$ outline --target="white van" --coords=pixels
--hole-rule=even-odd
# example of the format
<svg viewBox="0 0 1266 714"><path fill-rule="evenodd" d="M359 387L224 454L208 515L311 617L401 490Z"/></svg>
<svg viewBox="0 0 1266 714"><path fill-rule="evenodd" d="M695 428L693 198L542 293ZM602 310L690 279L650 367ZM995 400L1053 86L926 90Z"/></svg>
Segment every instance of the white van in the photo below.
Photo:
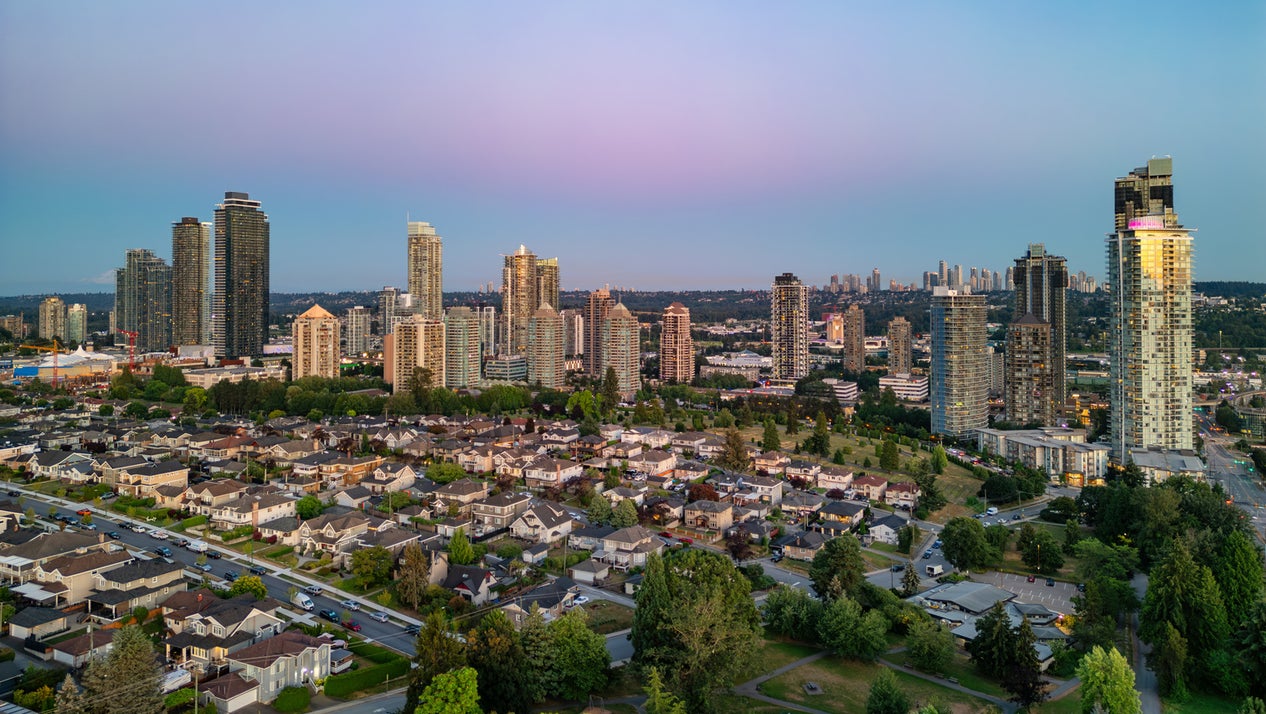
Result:
<svg viewBox="0 0 1266 714"><path fill-rule="evenodd" d="M291 602L292 604L301 608L306 611L312 611L315 607L314 603L308 595L302 592L296 592L291 598Z"/></svg>
<svg viewBox="0 0 1266 714"><path fill-rule="evenodd" d="M998 512L998 508L994 507L988 507L985 513L988 516L995 516Z"/></svg>
<svg viewBox="0 0 1266 714"><path fill-rule="evenodd" d="M205 542L197 541L190 541L186 547L188 550L199 553L204 553L208 551L208 546Z"/></svg>

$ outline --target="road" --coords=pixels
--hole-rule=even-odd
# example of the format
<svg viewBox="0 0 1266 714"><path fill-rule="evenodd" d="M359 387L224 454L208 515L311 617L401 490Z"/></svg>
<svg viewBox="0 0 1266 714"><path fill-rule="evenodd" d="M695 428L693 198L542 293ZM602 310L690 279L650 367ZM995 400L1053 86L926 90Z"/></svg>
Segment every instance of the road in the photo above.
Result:
<svg viewBox="0 0 1266 714"><path fill-rule="evenodd" d="M1248 470L1251 463L1245 455L1233 450L1230 445L1234 441L1214 435L1205 435L1205 452L1207 464L1207 479L1222 486L1229 496L1245 513L1250 520L1250 524L1262 540L1266 542L1266 490L1257 474ZM1237 465L1236 460L1248 462Z"/></svg>
<svg viewBox="0 0 1266 714"><path fill-rule="evenodd" d="M404 630L404 624L413 624L413 620L394 611L382 608L373 603L342 592L327 589L324 594L314 597L316 608L312 613L304 613L314 620L317 611L328 608L344 613L347 609L338 604L342 599L360 600L362 611L349 614L363 626L360 635L369 641L376 642L410 656L414 654L413 637ZM199 554L171 545L178 536L162 541L132 531L127 527L132 523L144 524L116 513L88 506L93 512L93 523L97 528L96 533L117 532L121 537L115 542L126 546L130 552L140 552L145 557L159 557L150 549L165 545L172 551L171 560L180 562L201 575L194 566ZM33 508L38 517L45 517L53 510L67 515L87 506L27 490L20 485L8 484L8 490L19 492L25 499L23 504ZM270 595L284 604L289 602L289 588L318 582L289 575L290 579L283 579L276 574L284 569L270 563L262 563L269 571L262 579ZM207 575L217 580L223 580L226 572L244 573L253 561L231 550L209 545L224 556L219 560L208 560L214 569ZM382 623L372 620L368 616L371 610L387 612L393 621Z"/></svg>

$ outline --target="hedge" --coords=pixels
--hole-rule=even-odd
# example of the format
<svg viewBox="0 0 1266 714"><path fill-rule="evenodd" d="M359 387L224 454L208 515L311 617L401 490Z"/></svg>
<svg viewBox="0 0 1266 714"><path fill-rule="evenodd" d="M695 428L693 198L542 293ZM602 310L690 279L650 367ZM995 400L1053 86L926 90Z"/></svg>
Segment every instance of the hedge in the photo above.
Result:
<svg viewBox="0 0 1266 714"><path fill-rule="evenodd" d="M196 515L180 521L179 526L182 530L197 526L206 524L209 518L205 515Z"/></svg>
<svg viewBox="0 0 1266 714"><path fill-rule="evenodd" d="M334 697L344 697L348 695L382 683L389 679L402 676L410 671L410 661L404 658L400 658L394 661L365 668L350 672L330 676L325 680L324 690L326 695Z"/></svg>
<svg viewBox="0 0 1266 714"><path fill-rule="evenodd" d="M278 712L302 712L308 709L310 702L310 691L305 687L290 686L283 689L272 705Z"/></svg>
<svg viewBox="0 0 1266 714"><path fill-rule="evenodd" d="M13 649L6 647L0 647L0 662L7 662L15 660L15 652Z"/></svg>
<svg viewBox="0 0 1266 714"><path fill-rule="evenodd" d="M349 644L348 649L355 654L360 656L376 664L383 664L391 662L397 659L401 659L401 655L385 648L362 641L356 641Z"/></svg>

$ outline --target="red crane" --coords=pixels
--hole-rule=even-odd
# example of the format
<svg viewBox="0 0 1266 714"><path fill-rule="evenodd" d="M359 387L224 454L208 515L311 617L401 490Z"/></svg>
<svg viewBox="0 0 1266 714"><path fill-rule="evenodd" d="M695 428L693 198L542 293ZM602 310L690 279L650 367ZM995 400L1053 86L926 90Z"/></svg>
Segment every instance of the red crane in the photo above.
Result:
<svg viewBox="0 0 1266 714"><path fill-rule="evenodd" d="M128 336L129 369L134 372L136 367L135 356L135 344L138 332L118 329L119 332Z"/></svg>

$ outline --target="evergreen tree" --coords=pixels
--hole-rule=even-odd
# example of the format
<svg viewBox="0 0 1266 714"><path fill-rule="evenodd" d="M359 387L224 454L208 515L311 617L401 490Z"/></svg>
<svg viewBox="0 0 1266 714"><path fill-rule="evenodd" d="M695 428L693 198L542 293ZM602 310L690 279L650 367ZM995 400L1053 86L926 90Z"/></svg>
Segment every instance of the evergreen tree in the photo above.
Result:
<svg viewBox="0 0 1266 714"><path fill-rule="evenodd" d="M891 471L897 471L900 465L899 460L899 450L895 441L889 440L884 440L879 458L880 469Z"/></svg>
<svg viewBox="0 0 1266 714"><path fill-rule="evenodd" d="M520 630L520 637L525 656L524 667L528 670L526 680L526 696L535 703L540 703L558 690L557 674L554 659L554 644L551 630L547 625L539 605L534 602Z"/></svg>
<svg viewBox="0 0 1266 714"><path fill-rule="evenodd" d="M799 433L800 427L800 422L799 417L792 412L786 415L786 424L785 433L789 436L793 436Z"/></svg>
<svg viewBox="0 0 1266 714"><path fill-rule="evenodd" d="M722 451L718 458L718 464L723 468L738 471L746 470L751 465L747 453L747 448L739 429L731 427L726 432Z"/></svg>
<svg viewBox="0 0 1266 714"><path fill-rule="evenodd" d="M881 667L879 673L871 685L866 704L866 714L907 714L911 705L908 695L901 688L895 674L888 667Z"/></svg>
<svg viewBox="0 0 1266 714"><path fill-rule="evenodd" d="M631 499L623 499L618 503L613 512L611 518L611 525L617 528L624 528L633 526L638 524L639 520L636 506Z"/></svg>
<svg viewBox="0 0 1266 714"><path fill-rule="evenodd" d="M1263 560L1261 552L1252 540L1240 530L1236 529L1227 534L1222 540L1216 555L1212 561L1212 571L1226 608L1229 624L1232 629L1237 627L1249 611L1248 607L1234 606L1257 602L1263 594Z"/></svg>
<svg viewBox="0 0 1266 714"><path fill-rule="evenodd" d="M69 671L57 691L55 699L55 711L61 714L86 714L89 710L88 700L81 692L79 687L75 682Z"/></svg>
<svg viewBox="0 0 1266 714"><path fill-rule="evenodd" d="M932 472L939 475L943 473L948 464L948 458L944 448L939 444L933 449L930 461L930 465Z"/></svg>
<svg viewBox="0 0 1266 714"><path fill-rule="evenodd" d="M764 432L762 442L762 449L765 451L777 451L781 449L781 442L776 425L773 419L767 417L764 423Z"/></svg>
<svg viewBox="0 0 1266 714"><path fill-rule="evenodd" d="M396 592L403 602L416 610L429 586L430 565L429 556L416 541L406 546L402 552L401 564L396 582Z"/></svg>
<svg viewBox="0 0 1266 714"><path fill-rule="evenodd" d="M551 643L554 695L564 699L582 699L591 693L602 690L606 686L610 658L604 637L589 629L586 623L585 610L576 608L548 625Z"/></svg>
<svg viewBox="0 0 1266 714"><path fill-rule="evenodd" d="M606 525L611 519L613 512L610 502L605 496L599 495L593 498L587 513L588 519L590 523L596 526Z"/></svg>
<svg viewBox="0 0 1266 714"><path fill-rule="evenodd" d="M108 655L91 660L83 678L84 697L88 702L87 714L111 714L124 711L140 714L159 714L164 711L163 698L161 691L161 675L151 640L138 626L126 626L117 631ZM127 683L128 687L121 687L119 683Z"/></svg>
<svg viewBox="0 0 1266 714"><path fill-rule="evenodd" d="M1106 714L1141 714L1141 696L1134 686L1134 673L1129 664L1119 651L1111 647L1106 649L1096 646L1083 656L1075 673L1082 683L1080 691L1082 712L1100 711Z"/></svg>
<svg viewBox="0 0 1266 714"><path fill-rule="evenodd" d="M455 637L452 628L443 611L437 610L424 617L420 632L415 641L414 667L410 670L406 701L403 711L410 712L417 708L422 693L437 675L461 668L466 665L465 645Z"/></svg>
<svg viewBox="0 0 1266 714"><path fill-rule="evenodd" d="M605 373L601 386L599 402L601 411L603 416L609 415L620 402L619 381L618 374L613 366L608 366Z"/></svg>
<svg viewBox="0 0 1266 714"><path fill-rule="evenodd" d="M1010 625L1009 619L1001 603L997 603L984 615L977 619L976 628L976 637L967 644L966 649L979 670L987 676L1000 678L1015 651L1015 634Z"/></svg>
<svg viewBox="0 0 1266 714"><path fill-rule="evenodd" d="M1187 665L1187 643L1171 622L1163 622L1160 627L1152 650L1148 657L1149 667L1156 673L1158 685L1161 695L1179 701L1184 700L1187 696L1185 673Z"/></svg>
<svg viewBox="0 0 1266 714"><path fill-rule="evenodd" d="M1259 599L1248 608L1234 637L1233 645L1239 656L1241 666L1248 676L1252 691L1259 696L1266 696L1266 599Z"/></svg>
<svg viewBox="0 0 1266 714"><path fill-rule="evenodd" d="M825 600L830 600L854 593L864 579L865 567L858 540L849 533L829 541L815 554L809 569L809 575L816 593Z"/></svg>
<svg viewBox="0 0 1266 714"><path fill-rule="evenodd" d="M687 714L685 704L666 689L657 667L650 667L647 677L647 683L643 690L647 697L646 701L643 706L646 714Z"/></svg>
<svg viewBox="0 0 1266 714"><path fill-rule="evenodd" d="M467 635L467 658L469 665L478 672L480 702L490 710L510 712L525 712L530 710L532 702L529 698L528 673L523 666L524 654L519 634L502 610L493 610L484 616L478 627Z"/></svg>
<svg viewBox="0 0 1266 714"><path fill-rule="evenodd" d="M477 559L473 548L463 528L458 528L452 537L447 548L449 555L450 563L457 565L468 565L472 563Z"/></svg>
<svg viewBox="0 0 1266 714"><path fill-rule="evenodd" d="M954 650L953 637L945 626L929 617L923 617L916 620L910 625L907 641L907 646L911 662L921 670L934 673L944 673L953 658Z"/></svg>
<svg viewBox="0 0 1266 714"><path fill-rule="evenodd" d="M1012 656L1004 666L1001 685L1012 695L1010 699L1025 711L1034 705L1044 701L1047 695L1047 685L1042 678L1042 673L1035 649L1036 639L1027 618L1021 620L1019 627L1014 631Z"/></svg>
<svg viewBox="0 0 1266 714"><path fill-rule="evenodd" d="M1229 633L1226 612L1219 589L1209 568L1195 563L1185 541L1175 540L1167 557L1153 569L1140 614L1140 638L1154 646L1159 640L1166 623L1170 623L1186 642L1188 655L1193 662L1202 663L1209 654L1221 647Z"/></svg>
<svg viewBox="0 0 1266 714"><path fill-rule="evenodd" d="M916 567L912 561L908 561L902 577L902 593L904 597L910 597L917 593L922 581L915 569Z"/></svg>
<svg viewBox="0 0 1266 714"><path fill-rule="evenodd" d="M887 647L886 634L889 624L881 612L874 610L864 613L860 604L848 597L840 597L827 604L818 623L818 640L838 656L872 662Z"/></svg>

